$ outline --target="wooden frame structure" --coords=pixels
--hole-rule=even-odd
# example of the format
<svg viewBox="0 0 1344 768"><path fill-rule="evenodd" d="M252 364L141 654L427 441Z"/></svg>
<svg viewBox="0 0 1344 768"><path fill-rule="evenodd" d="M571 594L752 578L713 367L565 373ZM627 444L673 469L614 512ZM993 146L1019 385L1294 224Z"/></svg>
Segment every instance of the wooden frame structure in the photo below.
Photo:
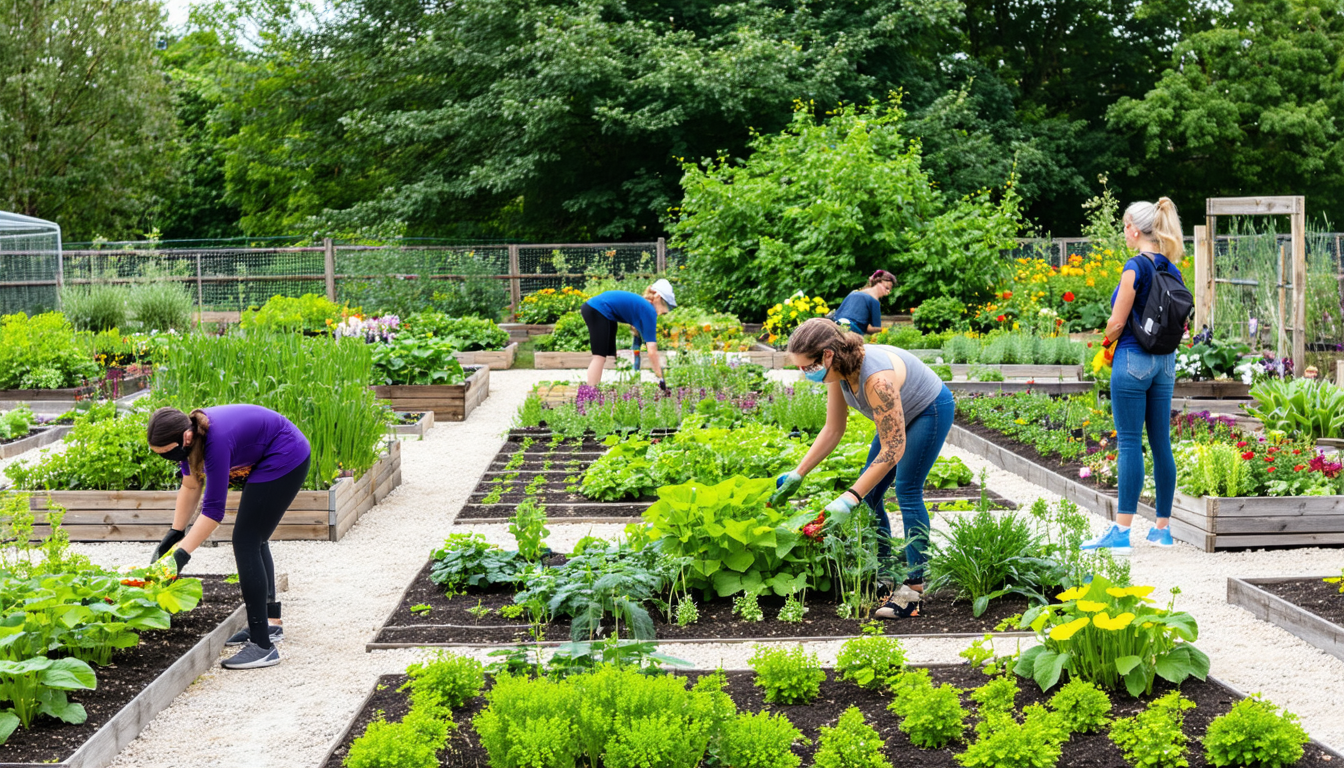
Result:
<svg viewBox="0 0 1344 768"><path fill-rule="evenodd" d="M1305 365L1306 339L1306 294L1307 272L1305 240L1305 196L1270 196L1262 197L1206 198L1206 224L1195 228L1195 316L1194 327L1199 328L1211 323L1214 309L1215 277L1213 259L1218 217L1234 216L1285 215L1290 217L1291 234L1292 314L1288 324L1292 331L1292 359L1297 366Z"/></svg>

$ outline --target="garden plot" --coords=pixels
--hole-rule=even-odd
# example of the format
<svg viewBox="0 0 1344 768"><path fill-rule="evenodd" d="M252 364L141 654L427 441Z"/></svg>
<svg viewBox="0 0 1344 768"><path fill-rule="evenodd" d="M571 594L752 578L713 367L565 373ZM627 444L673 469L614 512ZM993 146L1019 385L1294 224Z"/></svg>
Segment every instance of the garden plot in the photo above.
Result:
<svg viewBox="0 0 1344 768"><path fill-rule="evenodd" d="M1250 578L1229 578L1227 592L1228 602L1246 609L1259 619L1275 624L1334 657L1344 660L1344 594L1339 590L1340 577L1333 577L1334 583L1327 582L1324 577L1298 577Z"/></svg>
<svg viewBox="0 0 1344 768"><path fill-rule="evenodd" d="M813 765L826 736L850 707L856 707L872 730L864 743L881 745L875 750L894 768L931 766L961 768L955 756L965 748L962 743L936 749L917 746L900 726L900 718L888 711L893 696L883 691L863 688L839 678L835 670L827 669L816 699L809 704L767 703L765 690L754 685L756 674L750 671L726 671L724 689L740 713L768 712L788 719L806 741L795 742L791 751L805 765ZM411 695L403 690L409 679L406 675L386 675L379 677L362 705L334 744L321 768L341 768L352 744L377 718L399 723L411 710ZM1208 681L1189 680L1180 686L1180 694L1195 705L1185 713L1181 727L1188 745L1189 768L1202 768L1208 764L1200 744L1212 720L1228 712L1244 695L1211 677ZM490 757L471 722L487 707L486 695L475 696L451 712L456 725L438 761L442 768L490 765ZM1097 732L1072 734L1062 747L1057 764L1063 768L1128 768L1131 764L1103 730ZM928 667L933 686L950 685L959 689L962 706L975 713L966 719L965 741L974 741L973 730L980 722L976 703L970 698L970 690L983 686L989 679L967 665ZM1341 755L1314 741L1306 743L1297 768L1326 768L1340 764ZM1145 709L1145 704L1171 688L1163 684L1142 700L1113 695L1112 717L1132 717ZM1024 679L1014 703L1023 710L1034 705L1047 705L1051 696ZM710 672L686 671L673 673L688 678L688 686Z"/></svg>

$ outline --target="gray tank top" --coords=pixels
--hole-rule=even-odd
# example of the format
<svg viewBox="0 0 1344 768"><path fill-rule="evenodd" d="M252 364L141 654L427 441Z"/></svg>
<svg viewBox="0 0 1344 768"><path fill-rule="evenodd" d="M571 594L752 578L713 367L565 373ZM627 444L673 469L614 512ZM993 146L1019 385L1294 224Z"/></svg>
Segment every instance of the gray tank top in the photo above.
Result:
<svg viewBox="0 0 1344 768"><path fill-rule="evenodd" d="M868 402L864 388L869 377L881 371L895 370L890 357L898 357L904 362L907 372L905 381L899 392L905 421L909 423L931 405L943 390L943 382L927 365L907 351L893 346L864 344L865 355L859 375L859 392L852 392L846 379L841 381L842 393L849 406L857 410L871 420L875 418L873 410Z"/></svg>

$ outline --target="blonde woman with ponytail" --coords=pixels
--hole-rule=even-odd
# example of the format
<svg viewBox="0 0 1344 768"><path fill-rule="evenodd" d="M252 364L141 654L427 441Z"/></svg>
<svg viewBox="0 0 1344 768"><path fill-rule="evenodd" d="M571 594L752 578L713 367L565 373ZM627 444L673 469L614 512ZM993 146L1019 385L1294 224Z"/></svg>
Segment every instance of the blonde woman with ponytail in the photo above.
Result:
<svg viewBox="0 0 1344 768"><path fill-rule="evenodd" d="M1106 327L1103 345L1112 364L1111 394L1118 444L1118 510L1115 524L1103 535L1083 545L1083 549L1107 549L1120 556L1130 552L1130 529L1146 476L1142 437L1146 427L1154 469L1157 523L1148 533L1147 541L1161 547L1174 546L1169 525L1176 480L1176 468L1170 441L1170 413L1175 374L1175 353L1155 355L1144 350L1130 329L1140 322L1157 269L1162 268L1180 278L1179 263L1185 257L1181 226L1174 203L1164 196L1156 202L1134 202L1124 213L1124 230L1127 246L1139 254L1127 261L1112 299L1112 313Z"/></svg>

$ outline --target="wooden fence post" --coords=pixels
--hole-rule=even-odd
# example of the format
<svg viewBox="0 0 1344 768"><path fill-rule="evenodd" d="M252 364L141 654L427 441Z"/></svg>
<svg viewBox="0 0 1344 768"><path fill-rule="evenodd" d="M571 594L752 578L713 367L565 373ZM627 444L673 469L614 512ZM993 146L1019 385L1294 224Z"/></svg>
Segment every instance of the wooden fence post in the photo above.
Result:
<svg viewBox="0 0 1344 768"><path fill-rule="evenodd" d="M521 289L519 247L511 243L508 247L508 263L510 292L513 309L517 312L521 304Z"/></svg>
<svg viewBox="0 0 1344 768"><path fill-rule="evenodd" d="M1293 337L1293 358L1295 370L1305 370L1306 364L1306 304L1307 270L1305 242L1305 197L1296 197L1295 213L1291 214L1292 246L1293 299L1294 305L1292 314L1294 330Z"/></svg>
<svg viewBox="0 0 1344 768"><path fill-rule="evenodd" d="M197 324L199 330L203 313L203 286L202 263L202 256L199 250L196 254L196 271L198 295Z"/></svg>
<svg viewBox="0 0 1344 768"><path fill-rule="evenodd" d="M660 274L666 272L667 268L666 259L666 243L664 237L658 237L656 244L656 256L655 271Z"/></svg>
<svg viewBox="0 0 1344 768"><path fill-rule="evenodd" d="M1195 266L1195 316L1192 334L1197 333L1206 325L1210 325L1214 299L1213 264L1213 245L1207 226L1194 226L1195 246L1194 250Z"/></svg>
<svg viewBox="0 0 1344 768"><path fill-rule="evenodd" d="M325 283L327 298L335 303L337 299L335 279L335 250L332 238L323 238Z"/></svg>

